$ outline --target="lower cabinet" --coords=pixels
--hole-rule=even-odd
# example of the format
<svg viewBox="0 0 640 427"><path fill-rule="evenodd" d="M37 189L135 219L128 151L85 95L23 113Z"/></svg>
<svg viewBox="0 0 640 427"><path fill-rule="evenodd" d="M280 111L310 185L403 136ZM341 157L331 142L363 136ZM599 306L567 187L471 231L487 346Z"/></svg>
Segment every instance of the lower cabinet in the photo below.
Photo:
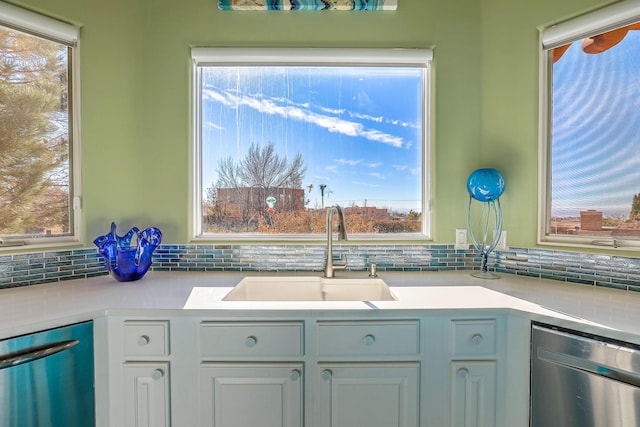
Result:
<svg viewBox="0 0 640 427"><path fill-rule="evenodd" d="M99 338L95 341L96 403L96 427L171 427L172 406L172 359L170 343L170 321L165 319L138 318L134 319L112 316L96 319L94 323L95 335Z"/></svg>
<svg viewBox="0 0 640 427"><path fill-rule="evenodd" d="M124 388L123 392L124 408L124 427L166 427L170 426L169 401L169 362L161 362L147 363L141 362L128 362L123 364L124 378Z"/></svg>
<svg viewBox="0 0 640 427"><path fill-rule="evenodd" d="M417 427L419 423L420 369L420 321L416 319L394 319L342 320L320 319L315 324L318 360L315 380L318 405L317 427Z"/></svg>
<svg viewBox="0 0 640 427"><path fill-rule="evenodd" d="M496 427L497 401L497 379L498 371L497 362L501 349L499 345L498 329L501 325L497 318L452 319L450 325L450 352L451 356L450 369L450 427Z"/></svg>
<svg viewBox="0 0 640 427"><path fill-rule="evenodd" d="M495 361L458 361L452 363L451 376L451 427L496 427L496 396L497 388L496 379L497 369Z"/></svg>
<svg viewBox="0 0 640 427"><path fill-rule="evenodd" d="M377 363L327 364L323 363L318 366L319 402L319 427L418 427L419 411L419 363Z"/></svg>
<svg viewBox="0 0 640 427"><path fill-rule="evenodd" d="M379 314L342 311L338 313L275 315L260 313L255 315L224 313L212 318L184 315L161 319L112 317L96 323L105 336L104 351L96 351L98 427L358 427L519 427L527 424L528 339L524 327L526 322L509 323L508 316L484 312L480 315L415 313L411 316L390 311ZM507 377L522 385L522 391L506 390ZM508 348L507 337L519 345Z"/></svg>
<svg viewBox="0 0 640 427"><path fill-rule="evenodd" d="M201 405L199 427L303 427L303 365L299 363L290 364L270 363L251 364L223 363L203 363L200 369L200 397Z"/></svg>

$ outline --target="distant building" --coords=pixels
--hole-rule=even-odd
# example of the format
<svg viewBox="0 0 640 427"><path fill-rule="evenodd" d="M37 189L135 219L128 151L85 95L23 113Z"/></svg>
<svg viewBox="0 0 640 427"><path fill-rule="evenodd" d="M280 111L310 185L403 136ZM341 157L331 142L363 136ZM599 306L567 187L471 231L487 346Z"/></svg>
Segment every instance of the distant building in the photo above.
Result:
<svg viewBox="0 0 640 427"><path fill-rule="evenodd" d="M580 226L581 230L588 231L601 231L603 224L603 215L601 211L591 210L586 211L580 211Z"/></svg>
<svg viewBox="0 0 640 427"><path fill-rule="evenodd" d="M379 221L390 220L391 216L388 211L389 210L375 207L361 207L355 206L353 207L347 207L343 208L345 215L358 215L369 221Z"/></svg>
<svg viewBox="0 0 640 427"><path fill-rule="evenodd" d="M303 210L305 206L305 190L298 188L275 188L267 189L255 187L243 187L239 188L217 188L217 200L229 217L240 217L249 212L257 210L262 211L266 211L269 207L267 199L273 197L276 201L273 210L278 212L281 211L292 211Z"/></svg>

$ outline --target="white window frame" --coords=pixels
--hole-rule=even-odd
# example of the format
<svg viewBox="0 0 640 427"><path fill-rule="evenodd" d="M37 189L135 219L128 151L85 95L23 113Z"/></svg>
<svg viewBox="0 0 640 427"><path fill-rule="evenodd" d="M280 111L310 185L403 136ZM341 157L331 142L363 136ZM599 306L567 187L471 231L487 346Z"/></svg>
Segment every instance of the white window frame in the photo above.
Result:
<svg viewBox="0 0 640 427"><path fill-rule="evenodd" d="M63 44L71 48L71 54L69 59L70 73L69 89L70 93L69 104L71 109L69 126L70 144L69 169L71 210L70 214L73 219L70 225L69 235L57 237L38 236L30 238L16 238L0 236L0 251L7 249L16 249L16 246L27 245L31 248L52 247L73 244L80 244L82 240L81 198L80 139L80 90L79 27L15 6L0 1L0 25L8 27L43 38Z"/></svg>
<svg viewBox="0 0 640 427"><path fill-rule="evenodd" d="M565 235L550 235L549 230L549 220L551 213L551 128L550 123L552 111L552 49L582 39L591 35L603 33L640 21L640 0L625 0L580 16L540 29L539 56L539 120L538 181L538 230L537 243L543 245L567 246L591 248L602 247L608 247L612 249L633 250L640 250L640 240L617 239L598 238L593 236Z"/></svg>
<svg viewBox="0 0 640 427"><path fill-rule="evenodd" d="M366 48L362 49L338 48L211 48L195 47L191 49L191 54L193 69L193 167L192 182L193 194L192 239L196 241L219 239L230 240L273 241L319 240L327 237L316 234L262 234L256 233L230 234L202 234L202 191L201 168L202 150L200 126L201 122L200 99L201 101L199 66L211 64L236 65L254 65L258 64L273 65L307 65L400 66L425 68L423 110L422 199L422 233L399 233L359 234L352 236L350 240L384 241L431 240L431 190L432 186L431 141L432 124L431 119L431 65L434 52L430 49L384 49Z"/></svg>

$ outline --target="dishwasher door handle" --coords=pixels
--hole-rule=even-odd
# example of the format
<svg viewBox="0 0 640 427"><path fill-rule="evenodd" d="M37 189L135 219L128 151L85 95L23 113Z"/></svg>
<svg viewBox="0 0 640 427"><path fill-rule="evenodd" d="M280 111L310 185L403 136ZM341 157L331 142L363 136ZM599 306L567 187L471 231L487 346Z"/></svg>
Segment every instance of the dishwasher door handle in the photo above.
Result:
<svg viewBox="0 0 640 427"><path fill-rule="evenodd" d="M555 352L542 348L538 348L537 355L540 360L589 373L624 383L633 386L640 387L640 373L633 372L581 358L562 353Z"/></svg>
<svg viewBox="0 0 640 427"><path fill-rule="evenodd" d="M79 342L79 340L66 340L29 348L18 352L8 353L0 356L0 369L8 368L31 362L40 359L47 357L76 346Z"/></svg>

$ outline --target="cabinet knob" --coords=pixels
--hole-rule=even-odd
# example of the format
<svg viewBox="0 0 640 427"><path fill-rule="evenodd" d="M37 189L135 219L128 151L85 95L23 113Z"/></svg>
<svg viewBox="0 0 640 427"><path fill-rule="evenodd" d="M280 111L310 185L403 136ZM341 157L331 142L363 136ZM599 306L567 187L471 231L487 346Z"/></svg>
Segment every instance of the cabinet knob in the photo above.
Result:
<svg viewBox="0 0 640 427"><path fill-rule="evenodd" d="M257 337L253 336L248 336L245 341L245 345L248 347L254 347L257 343L258 342Z"/></svg>
<svg viewBox="0 0 640 427"><path fill-rule="evenodd" d="M363 343L368 346L370 346L374 344L375 342L375 336L371 334L366 334L363 339Z"/></svg>
<svg viewBox="0 0 640 427"><path fill-rule="evenodd" d="M289 376L291 380L296 381L300 378L301 374L301 371L297 369L295 369L291 371Z"/></svg>
<svg viewBox="0 0 640 427"><path fill-rule="evenodd" d="M459 368L457 372L458 377L463 378L467 378L469 374L469 373L468 369L464 368Z"/></svg>
<svg viewBox="0 0 640 427"><path fill-rule="evenodd" d="M157 380L161 379L164 375L164 371L161 369L156 369L152 372L151 376L153 380Z"/></svg>
<svg viewBox="0 0 640 427"><path fill-rule="evenodd" d="M328 369L324 369L321 374L321 378L324 380L330 380L332 377L332 371Z"/></svg>
<svg viewBox="0 0 640 427"><path fill-rule="evenodd" d="M483 336L480 334L474 334L471 338L471 342L476 345L480 344L483 340Z"/></svg>
<svg viewBox="0 0 640 427"><path fill-rule="evenodd" d="M139 340L137 342L139 346L146 346L148 343L149 345L150 340L149 336L145 335L141 335L138 339Z"/></svg>

